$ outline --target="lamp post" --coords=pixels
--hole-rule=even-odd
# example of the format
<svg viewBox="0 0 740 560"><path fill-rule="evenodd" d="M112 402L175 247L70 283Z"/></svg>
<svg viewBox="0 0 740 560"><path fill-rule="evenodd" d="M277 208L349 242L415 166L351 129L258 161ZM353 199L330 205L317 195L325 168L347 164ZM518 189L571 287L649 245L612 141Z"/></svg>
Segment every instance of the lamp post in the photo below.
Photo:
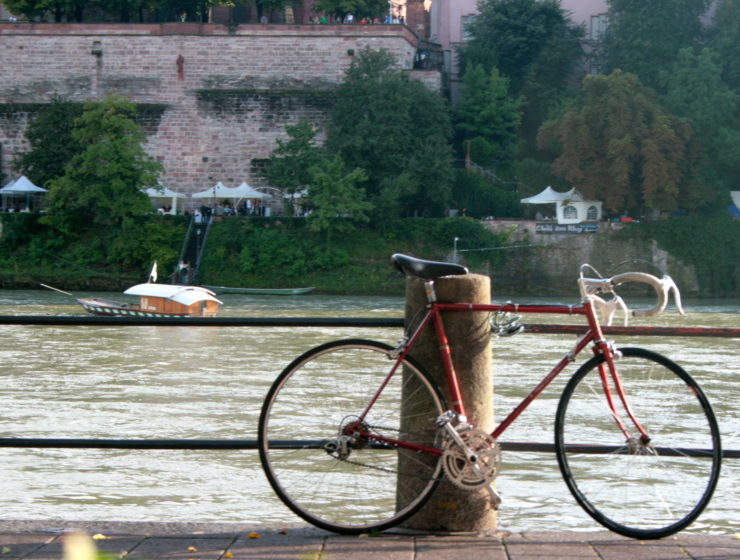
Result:
<svg viewBox="0 0 740 560"><path fill-rule="evenodd" d="M453 250L453 262L457 263L458 262L457 255L457 243L460 238L458 237L454 237Z"/></svg>

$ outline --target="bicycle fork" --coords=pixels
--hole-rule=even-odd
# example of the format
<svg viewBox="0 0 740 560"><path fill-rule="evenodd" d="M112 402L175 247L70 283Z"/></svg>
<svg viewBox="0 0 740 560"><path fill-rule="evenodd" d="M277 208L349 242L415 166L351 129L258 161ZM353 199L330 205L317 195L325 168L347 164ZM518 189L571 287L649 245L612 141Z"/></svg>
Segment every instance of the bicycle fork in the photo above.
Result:
<svg viewBox="0 0 740 560"><path fill-rule="evenodd" d="M604 354L605 362L599 365L599 374L603 391L611 414L619 428L622 432L632 452L638 452L649 444L651 438L636 416L630 404L615 362L621 357L621 353L613 347L613 343L602 340L596 343L595 352ZM625 413L639 434L639 438L634 437L629 428L618 412L613 394L615 391Z"/></svg>

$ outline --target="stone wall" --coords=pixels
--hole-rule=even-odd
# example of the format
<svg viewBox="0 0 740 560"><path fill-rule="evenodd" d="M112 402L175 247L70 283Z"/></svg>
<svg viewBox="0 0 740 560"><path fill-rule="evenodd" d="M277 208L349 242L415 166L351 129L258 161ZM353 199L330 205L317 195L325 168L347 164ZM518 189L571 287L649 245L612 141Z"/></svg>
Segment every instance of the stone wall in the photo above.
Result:
<svg viewBox="0 0 740 560"><path fill-rule="evenodd" d="M590 264L605 277L631 270L637 270L659 275L658 270L670 274L685 295L697 295L699 287L694 267L679 261L658 247L654 240L644 239L629 235L630 224L604 222L598 223L598 231L592 233L570 234L544 234L536 232L536 222L531 220L488 220L483 223L493 232L510 232L511 245L517 245L521 247L507 250L507 262L502 270L491 271L494 293L528 293L578 297L576 282L581 264ZM618 269L613 268L621 263L628 263ZM646 264L651 263L656 269Z"/></svg>
<svg viewBox="0 0 740 560"><path fill-rule="evenodd" d="M122 94L136 103L164 107L149 125L147 150L167 169L161 181L170 188L187 194L206 189L218 181L233 187L245 181L256 186L262 182L253 172L253 163L269 156L279 138L285 138L284 127L306 117L318 125L324 123L330 91L341 81L354 56L365 47L386 49L396 56L400 68L411 70L416 52L416 38L407 28L397 25L242 25L234 27L208 24L0 24L0 49L3 54L0 70L0 160L2 171L11 176L13 154L28 149L23 133L34 111L57 95L79 102L101 99L110 94ZM437 72L423 71L418 78L434 89L440 82Z"/></svg>

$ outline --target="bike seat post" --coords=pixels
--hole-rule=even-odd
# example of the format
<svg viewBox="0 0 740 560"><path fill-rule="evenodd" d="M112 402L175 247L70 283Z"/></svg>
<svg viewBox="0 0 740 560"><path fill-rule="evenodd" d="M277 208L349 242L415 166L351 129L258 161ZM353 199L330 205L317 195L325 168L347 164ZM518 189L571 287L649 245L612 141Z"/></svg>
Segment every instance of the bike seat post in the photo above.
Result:
<svg viewBox="0 0 740 560"><path fill-rule="evenodd" d="M428 303L433 303L437 301L436 293L434 287L434 280L428 280L424 282L425 292Z"/></svg>

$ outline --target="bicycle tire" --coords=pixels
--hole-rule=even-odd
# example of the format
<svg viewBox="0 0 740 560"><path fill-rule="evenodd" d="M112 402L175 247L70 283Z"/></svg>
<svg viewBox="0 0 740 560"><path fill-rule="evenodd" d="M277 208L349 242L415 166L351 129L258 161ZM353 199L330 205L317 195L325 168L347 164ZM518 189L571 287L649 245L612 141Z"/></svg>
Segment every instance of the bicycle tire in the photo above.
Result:
<svg viewBox="0 0 740 560"><path fill-rule="evenodd" d="M679 366L664 356L641 348L621 348L616 363L631 408L652 439L647 446L628 446L607 406L599 374L600 366L609 374L604 356L597 356L582 365L566 385L558 406L555 425L556 450L559 467L568 488L581 507L596 521L614 532L636 539L658 539L676 533L695 521L710 501L718 480L722 455L719 430L713 411L705 395L694 379ZM631 425L619 402L617 411L627 425ZM594 448L601 453L584 453L583 445Z"/></svg>
<svg viewBox="0 0 740 560"><path fill-rule="evenodd" d="M259 421L258 435L260 460L270 484L277 495L294 513L315 526L341 534L358 534L384 530L400 523L418 511L430 497L442 474L440 455L398 449L367 438L352 444L348 458L342 460L325 449L325 444L336 441L342 428L363 411L391 369L393 347L380 342L357 339L349 339L326 343L304 353L285 368L272 385L264 402ZM442 395L425 370L408 357L394 374L366 418L365 427L377 434L434 446L437 430L435 421L446 409ZM401 399L412 404L403 409L410 415L402 418L400 412Z"/></svg>

